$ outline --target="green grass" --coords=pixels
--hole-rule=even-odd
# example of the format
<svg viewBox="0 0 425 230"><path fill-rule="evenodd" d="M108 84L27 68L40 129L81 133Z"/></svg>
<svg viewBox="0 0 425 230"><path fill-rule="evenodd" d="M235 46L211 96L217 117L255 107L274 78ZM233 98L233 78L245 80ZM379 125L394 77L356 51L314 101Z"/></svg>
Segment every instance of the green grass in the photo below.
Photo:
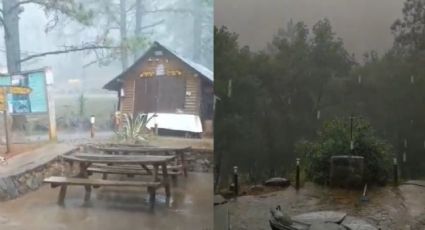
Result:
<svg viewBox="0 0 425 230"><path fill-rule="evenodd" d="M88 118L92 115L96 116L96 124L99 126L109 124L112 115L115 111L117 103L117 98L109 95L104 96L98 95L85 95L85 101L84 112L83 117ZM55 102L56 118L63 118L68 119L79 116L79 110L80 104L78 95L67 95L63 96L55 96Z"/></svg>

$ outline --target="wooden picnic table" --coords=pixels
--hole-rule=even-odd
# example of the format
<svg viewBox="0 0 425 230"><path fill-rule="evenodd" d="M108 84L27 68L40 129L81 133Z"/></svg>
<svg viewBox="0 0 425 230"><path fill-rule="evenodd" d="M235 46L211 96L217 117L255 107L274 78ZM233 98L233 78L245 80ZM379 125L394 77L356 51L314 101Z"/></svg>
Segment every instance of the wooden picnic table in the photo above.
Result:
<svg viewBox="0 0 425 230"><path fill-rule="evenodd" d="M170 199L170 185L169 174L167 170L167 164L175 159L174 155L165 156L149 155L109 155L85 153L76 153L68 155L62 155L63 159L72 163L78 161L80 169L77 177L82 181L76 181L71 179L67 180L60 179L58 178L46 179L45 182L53 184L63 184L59 197L59 203L63 202L66 190L66 185L80 185L84 186L86 191L85 200L88 201L90 197L91 187L104 186L113 186L114 182L106 180L92 179L93 183L90 181L80 179L88 179L89 175L87 168L94 163L100 163L113 165L118 164L122 164L129 165L133 164L142 166L142 168L149 172L152 177L151 182L144 182L148 186L148 190L151 196L150 199L152 207L155 200L155 190L160 186L164 186L166 195L167 203ZM159 167L161 167L161 179L159 176ZM131 185L131 182L123 184L126 185ZM151 169L147 167L148 165L153 166ZM152 183L154 183L159 186L153 186ZM139 182L134 185L141 185ZM122 185L118 183L117 186Z"/></svg>
<svg viewBox="0 0 425 230"><path fill-rule="evenodd" d="M176 148L166 147L154 147L148 146L150 147L138 146L93 146L94 148L107 154L121 154L125 155L134 154L138 154L136 155L143 154L156 155L161 154L166 155L170 155L174 153L179 157L181 162L184 176L187 177L187 163L185 157L185 152L190 151L191 147Z"/></svg>
<svg viewBox="0 0 425 230"><path fill-rule="evenodd" d="M149 153L153 154L158 153L170 153L174 152L179 153L183 152L188 151L192 148L190 147L179 148L163 147L153 147L133 146L93 146L98 150L103 151L107 153Z"/></svg>

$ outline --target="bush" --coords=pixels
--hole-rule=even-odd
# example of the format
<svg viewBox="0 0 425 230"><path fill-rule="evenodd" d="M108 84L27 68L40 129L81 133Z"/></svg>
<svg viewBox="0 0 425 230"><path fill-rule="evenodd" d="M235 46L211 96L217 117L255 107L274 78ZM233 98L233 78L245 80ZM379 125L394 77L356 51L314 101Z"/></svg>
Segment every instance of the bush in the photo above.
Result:
<svg viewBox="0 0 425 230"><path fill-rule="evenodd" d="M327 184L330 170L330 157L337 155L345 155L364 156L364 182L368 184L373 184L384 185L387 181L390 175L392 152L391 154L392 147L387 143L376 136L374 131L368 122L360 118L353 119L353 132L354 148L350 152L350 123L349 119L336 119L324 123L323 127L319 130L317 139L314 141L302 141L296 144L296 153L303 157L303 165L308 179L319 184Z"/></svg>
<svg viewBox="0 0 425 230"><path fill-rule="evenodd" d="M139 114L134 118L132 114L128 113L124 114L123 115L123 124L122 128L118 131L116 133L121 142L122 141L123 141L127 143L138 144L142 143L146 143L147 141L146 137L148 136L149 131L146 126L149 122L155 115L150 116L149 118L147 114Z"/></svg>

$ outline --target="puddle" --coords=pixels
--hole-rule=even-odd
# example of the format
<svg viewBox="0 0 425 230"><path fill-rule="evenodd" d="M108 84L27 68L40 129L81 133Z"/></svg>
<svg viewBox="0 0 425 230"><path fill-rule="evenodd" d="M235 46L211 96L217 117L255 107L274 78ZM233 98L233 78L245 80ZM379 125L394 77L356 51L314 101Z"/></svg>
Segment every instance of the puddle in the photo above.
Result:
<svg viewBox="0 0 425 230"><path fill-rule="evenodd" d="M212 192L213 176L209 173L192 173L187 179L179 178L179 186L172 189L172 197L168 206L165 201L165 195L163 189L159 189L156 198L155 212L150 214L146 190L129 190L124 192L120 189L104 188L94 189L89 203L83 203L84 187L70 186L67 192L64 207L57 206L56 202L59 190L51 188L47 185L18 199L4 202L0 206L0 229L5 230L30 229L34 230L89 229L114 230L119 229L144 229L148 230L165 229L210 229L213 224L213 197Z"/></svg>

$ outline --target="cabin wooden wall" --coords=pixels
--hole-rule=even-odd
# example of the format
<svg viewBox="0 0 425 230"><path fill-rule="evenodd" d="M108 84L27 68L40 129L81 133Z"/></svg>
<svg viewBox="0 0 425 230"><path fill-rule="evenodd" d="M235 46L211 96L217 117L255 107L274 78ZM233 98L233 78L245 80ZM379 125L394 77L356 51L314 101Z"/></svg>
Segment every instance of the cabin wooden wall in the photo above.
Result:
<svg viewBox="0 0 425 230"><path fill-rule="evenodd" d="M134 103L135 97L134 99L135 91L135 81L132 79L128 79L124 81L123 82L124 96L121 96L120 107L120 111L123 113L130 113L130 114L134 113Z"/></svg>
<svg viewBox="0 0 425 230"><path fill-rule="evenodd" d="M181 72L181 75L177 76L166 76L168 77L181 78L185 83L186 88L184 108L183 109L183 113L201 115L201 108L200 104L202 100L201 84L201 80L197 73L187 66L181 61L164 51L162 56L156 56L153 49L152 51L146 54L146 57L142 63L130 73L128 77L123 79L124 96L121 101L121 112L138 113L138 111L134 111L135 105L140 98L135 95L141 95L134 92L137 90L145 90L143 89L135 89L135 86L140 84L135 84L135 81L141 80L140 75L145 72L156 72L156 68L158 64L163 64L166 72L169 70L177 70ZM154 79L156 76L152 76Z"/></svg>

